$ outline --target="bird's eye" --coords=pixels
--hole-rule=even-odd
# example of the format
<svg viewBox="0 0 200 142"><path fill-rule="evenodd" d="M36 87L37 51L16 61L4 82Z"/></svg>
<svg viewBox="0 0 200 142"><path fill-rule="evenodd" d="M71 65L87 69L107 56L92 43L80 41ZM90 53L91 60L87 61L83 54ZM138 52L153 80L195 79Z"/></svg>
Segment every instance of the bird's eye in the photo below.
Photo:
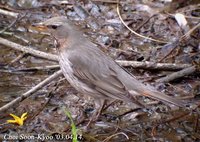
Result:
<svg viewBox="0 0 200 142"><path fill-rule="evenodd" d="M48 25L47 27L55 30L60 26L58 25Z"/></svg>

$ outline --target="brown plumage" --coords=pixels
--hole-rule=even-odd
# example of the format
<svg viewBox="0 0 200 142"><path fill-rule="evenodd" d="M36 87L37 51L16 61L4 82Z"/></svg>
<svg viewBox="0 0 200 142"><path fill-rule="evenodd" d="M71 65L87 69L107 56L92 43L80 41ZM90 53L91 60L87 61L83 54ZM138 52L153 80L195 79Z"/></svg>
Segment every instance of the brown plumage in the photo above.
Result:
<svg viewBox="0 0 200 142"><path fill-rule="evenodd" d="M164 102L171 103L178 106L183 107L182 101L181 101L157 91L153 88L149 86L146 86L139 81L132 75L126 71L115 62L112 58L108 56L98 48L98 47L85 37L83 35L66 17L55 17L48 20L38 24L41 29L46 29L55 38L58 43L59 59L59 63L63 73L65 77L72 86L80 92L84 94L89 95L93 97L98 100L115 99L121 100L125 102L129 102L136 103L133 99L134 96L140 95L155 99Z"/></svg>

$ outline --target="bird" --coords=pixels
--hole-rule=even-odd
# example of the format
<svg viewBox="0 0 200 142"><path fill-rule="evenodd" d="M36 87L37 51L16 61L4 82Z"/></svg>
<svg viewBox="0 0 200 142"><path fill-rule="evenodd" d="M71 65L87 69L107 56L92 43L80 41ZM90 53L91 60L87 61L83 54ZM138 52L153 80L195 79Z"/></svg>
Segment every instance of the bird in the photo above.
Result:
<svg viewBox="0 0 200 142"><path fill-rule="evenodd" d="M120 100L126 103L132 103L134 104L138 101L134 99L137 96L143 96L163 102L168 104L170 103L179 107L184 107L184 103L180 100L176 98L167 95L161 92L157 91L154 87L145 85L141 82L135 78L135 76L127 71L122 67L115 62L114 59L102 51L99 47L83 34L77 26L65 16L60 16L51 18L39 23L32 25L42 31L49 33L54 38L57 43L58 57L60 67L64 76L69 83L79 92L83 94L88 95L94 98L100 104L105 100Z"/></svg>

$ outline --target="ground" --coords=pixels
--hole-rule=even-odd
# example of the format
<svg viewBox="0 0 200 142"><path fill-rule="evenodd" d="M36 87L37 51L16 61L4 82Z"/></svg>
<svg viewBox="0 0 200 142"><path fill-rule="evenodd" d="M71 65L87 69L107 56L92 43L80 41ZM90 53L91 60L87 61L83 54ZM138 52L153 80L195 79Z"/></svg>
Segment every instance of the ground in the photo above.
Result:
<svg viewBox="0 0 200 142"><path fill-rule="evenodd" d="M18 17L14 17L8 13L0 15L0 37L31 48L48 53L57 54L53 39L43 33L39 33L30 28L30 25L49 18L55 16L61 15L66 16L77 25L80 29L89 39L95 43L107 54L117 61L125 60L143 62L148 61L157 65L157 63L173 63L177 66L185 64L195 67L195 71L189 73L181 77L169 80L164 79L165 76L179 71L182 69L156 69L148 66L144 67L138 67L129 65L124 67L138 79L146 84L150 84L158 90L174 97L182 99L188 107L187 109L177 107L169 104L165 104L144 97L140 98L146 105L146 108L139 109L129 104L118 101L107 103L107 107L96 121L86 130L85 128L94 111L94 100L84 95L79 93L65 80L63 76L58 77L26 99L14 105L0 114L0 136L1 140L14 141L18 138L28 141L49 141L53 137L55 142L57 138L71 141L71 123L65 111L69 111L75 123L80 141L94 142L99 141L119 142L140 141L200 141L199 132L200 132L199 121L199 96L200 80L199 76L200 30L198 25L200 19L199 4L198 0L180 1L167 2L167 0L159 1L142 1L132 0L120 1L117 10L117 1L101 0L69 1L57 1L53 0L43 1L32 0L6 1L2 0L0 3L0 9L6 10L16 14L19 13ZM39 58L12 49L8 46L4 46L0 41L0 46L1 50L0 55L0 106L2 106L18 97L54 73L59 68L46 68L45 65L57 65L57 62ZM28 113L27 118L22 126L6 123L7 119L14 119L8 114L12 113L19 116L26 112ZM186 20L186 25L181 25L179 21L174 15L180 12ZM31 69L29 68L42 67L44 69ZM136 35L135 32L141 36Z"/></svg>

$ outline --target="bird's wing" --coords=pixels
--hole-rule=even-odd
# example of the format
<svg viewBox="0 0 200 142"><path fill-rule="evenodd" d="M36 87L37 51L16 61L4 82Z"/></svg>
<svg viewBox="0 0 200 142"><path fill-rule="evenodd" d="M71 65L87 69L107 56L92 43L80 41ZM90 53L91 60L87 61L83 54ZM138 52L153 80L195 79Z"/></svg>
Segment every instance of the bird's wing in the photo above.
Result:
<svg viewBox="0 0 200 142"><path fill-rule="evenodd" d="M76 50L76 54L75 52L71 52L68 57L68 60L72 63L73 73L77 78L103 95L107 97L109 97L122 100L128 100L129 94L125 86L122 82L118 77L116 71L111 68L110 64L115 64L115 62L107 56L99 49L96 48L94 51L94 47L88 48L89 52L85 53L88 50L81 50L80 46L79 45L79 50ZM78 55L77 52L81 52ZM117 63L116 66L118 66Z"/></svg>

